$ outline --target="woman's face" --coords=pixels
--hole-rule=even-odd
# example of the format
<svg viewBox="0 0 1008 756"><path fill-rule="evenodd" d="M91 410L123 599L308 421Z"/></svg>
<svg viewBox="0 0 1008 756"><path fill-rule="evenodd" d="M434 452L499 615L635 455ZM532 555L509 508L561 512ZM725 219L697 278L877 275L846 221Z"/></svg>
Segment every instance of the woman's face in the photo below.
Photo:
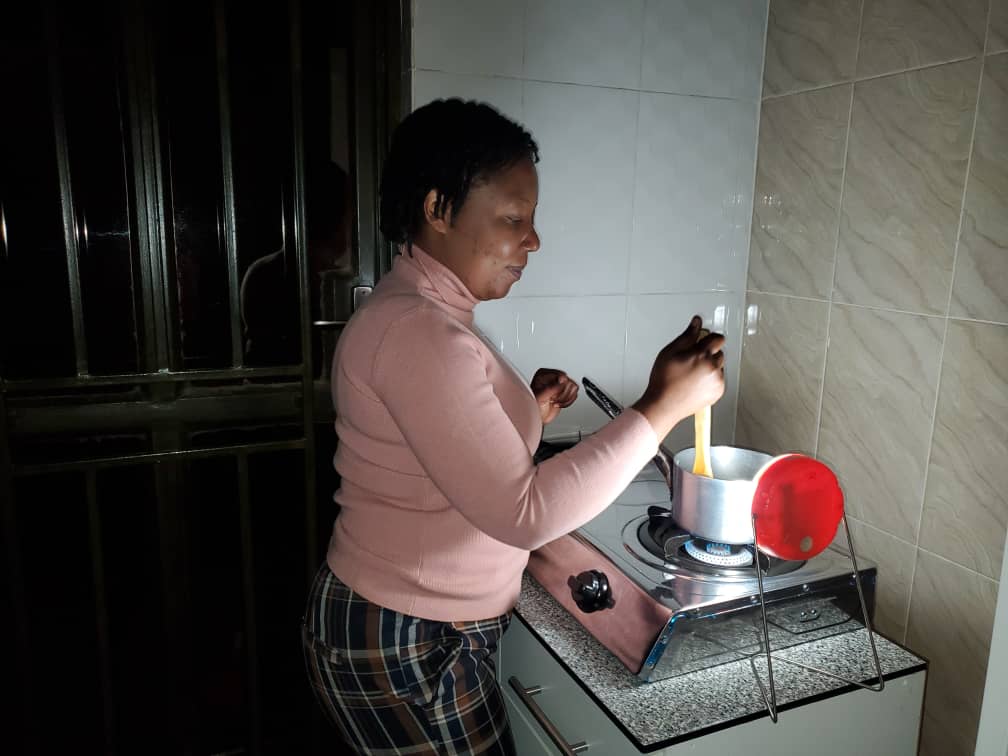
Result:
<svg viewBox="0 0 1008 756"><path fill-rule="evenodd" d="M529 254L539 249L540 241L534 227L534 217L538 199L538 179L535 167L530 159L525 159L496 174L487 181L473 185L459 213L438 229L442 254L438 256L462 281L476 298L482 301L503 298L520 278L527 263Z"/></svg>

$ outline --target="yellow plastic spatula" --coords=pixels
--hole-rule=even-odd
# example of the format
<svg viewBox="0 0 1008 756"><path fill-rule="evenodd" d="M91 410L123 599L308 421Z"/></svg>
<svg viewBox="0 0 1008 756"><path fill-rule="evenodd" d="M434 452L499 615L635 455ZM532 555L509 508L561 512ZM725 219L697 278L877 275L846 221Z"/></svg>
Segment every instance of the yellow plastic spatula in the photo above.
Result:
<svg viewBox="0 0 1008 756"><path fill-rule="evenodd" d="M713 478L710 453L711 423L711 407L709 406L694 414L695 442L695 459L693 469L693 474ZM698 340L704 338L711 332L707 328L701 328L698 334Z"/></svg>
<svg viewBox="0 0 1008 756"><path fill-rule="evenodd" d="M695 459L693 469L693 474L712 478L714 477L711 465L710 445L711 427L711 407L709 406L694 414L695 438Z"/></svg>

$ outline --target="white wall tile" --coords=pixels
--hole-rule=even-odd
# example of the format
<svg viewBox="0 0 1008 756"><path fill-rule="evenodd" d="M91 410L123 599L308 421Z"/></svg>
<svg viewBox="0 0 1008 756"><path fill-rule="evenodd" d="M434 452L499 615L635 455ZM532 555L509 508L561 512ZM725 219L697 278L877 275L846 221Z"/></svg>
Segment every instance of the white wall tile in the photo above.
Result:
<svg viewBox="0 0 1008 756"><path fill-rule="evenodd" d="M624 294L630 242L637 99L637 92L581 86L526 82L524 93L525 120L540 148L540 200L535 222L543 244L523 277L521 295Z"/></svg>
<svg viewBox="0 0 1008 756"><path fill-rule="evenodd" d="M510 297L477 307L476 321L518 369L529 377L540 366L563 368L578 380L586 374L627 403L639 398L655 355L698 311L710 322L720 306L726 322L715 325L729 335L726 395L714 409L714 439L729 444L733 436L755 157L757 109L767 0L624 0L538 0L528 3L466 2L462 0L414 0L414 107L439 97L456 96L485 101L528 126L541 147L540 202L536 218L543 245ZM607 418L584 395L547 430L547 435L596 430ZM692 421L686 420L668 438L671 446L692 446Z"/></svg>
<svg viewBox="0 0 1008 756"><path fill-rule="evenodd" d="M757 104L724 99L641 93L629 286L631 292L653 293L692 290L744 290L747 271L757 117Z"/></svg>
<svg viewBox="0 0 1008 756"><path fill-rule="evenodd" d="M639 87L644 9L644 0L536 0L527 4L524 75L526 79L631 88Z"/></svg>
<svg viewBox="0 0 1008 756"><path fill-rule="evenodd" d="M637 400L646 387L651 368L658 351L685 329L693 315L700 314L706 327L725 333L728 339L725 349L726 360L725 365L726 387L724 397L712 408L712 442L720 444L731 444L734 436L736 400L741 348L740 334L744 304L744 292L713 292L658 295L629 296L623 402L629 404ZM665 442L670 449L675 450L693 446L693 418L687 418L670 433Z"/></svg>
<svg viewBox="0 0 1008 756"><path fill-rule="evenodd" d="M413 0L413 65L417 68L463 73L476 73L520 77L522 72L524 11L521 4L494 0Z"/></svg>
<svg viewBox="0 0 1008 756"><path fill-rule="evenodd" d="M622 296L564 297L528 297L510 296L505 299L480 303L474 313L478 327L529 381L537 368L548 367L564 370L579 383L585 374L617 396L622 395L622 369L624 353L626 298ZM563 411L547 429L548 436L561 435L573 431L592 432L609 420L581 390L575 404Z"/></svg>
<svg viewBox="0 0 1008 756"><path fill-rule="evenodd" d="M522 83L520 79L458 74L435 71L415 70L413 74L412 105L415 109L436 99L455 97L476 100L488 103L513 120L521 122L523 110L522 105Z"/></svg>
<svg viewBox="0 0 1008 756"><path fill-rule="evenodd" d="M768 4L767 0L667 0L647 4L645 15L641 89L651 91L739 98L758 101L761 93L763 43Z"/></svg>

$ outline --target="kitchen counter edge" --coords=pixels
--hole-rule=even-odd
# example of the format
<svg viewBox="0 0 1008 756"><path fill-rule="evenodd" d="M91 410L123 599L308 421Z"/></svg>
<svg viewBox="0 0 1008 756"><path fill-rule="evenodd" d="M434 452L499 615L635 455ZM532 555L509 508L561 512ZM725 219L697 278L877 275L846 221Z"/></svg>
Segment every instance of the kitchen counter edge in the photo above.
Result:
<svg viewBox="0 0 1008 756"><path fill-rule="evenodd" d="M525 573L515 616L643 754L769 716L748 662L734 662L656 682L642 683L578 623L576 619L530 576ZM802 656L804 661L868 683L875 675L866 630L862 629L780 650L775 657ZM857 686L812 673L787 664L773 664L780 716L795 708L858 690ZM874 632L885 682L926 670L929 662L898 643Z"/></svg>

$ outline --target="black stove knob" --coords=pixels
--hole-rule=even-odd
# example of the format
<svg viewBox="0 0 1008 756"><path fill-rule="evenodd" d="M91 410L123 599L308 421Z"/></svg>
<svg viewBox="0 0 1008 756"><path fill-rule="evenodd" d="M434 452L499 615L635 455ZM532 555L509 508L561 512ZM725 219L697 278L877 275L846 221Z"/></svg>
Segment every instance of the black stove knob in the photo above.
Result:
<svg viewBox="0 0 1008 756"><path fill-rule="evenodd" d="M608 608L614 606L611 589L607 576L599 570L588 570L568 579L568 584L571 589L573 598L578 607L584 612L589 613Z"/></svg>

